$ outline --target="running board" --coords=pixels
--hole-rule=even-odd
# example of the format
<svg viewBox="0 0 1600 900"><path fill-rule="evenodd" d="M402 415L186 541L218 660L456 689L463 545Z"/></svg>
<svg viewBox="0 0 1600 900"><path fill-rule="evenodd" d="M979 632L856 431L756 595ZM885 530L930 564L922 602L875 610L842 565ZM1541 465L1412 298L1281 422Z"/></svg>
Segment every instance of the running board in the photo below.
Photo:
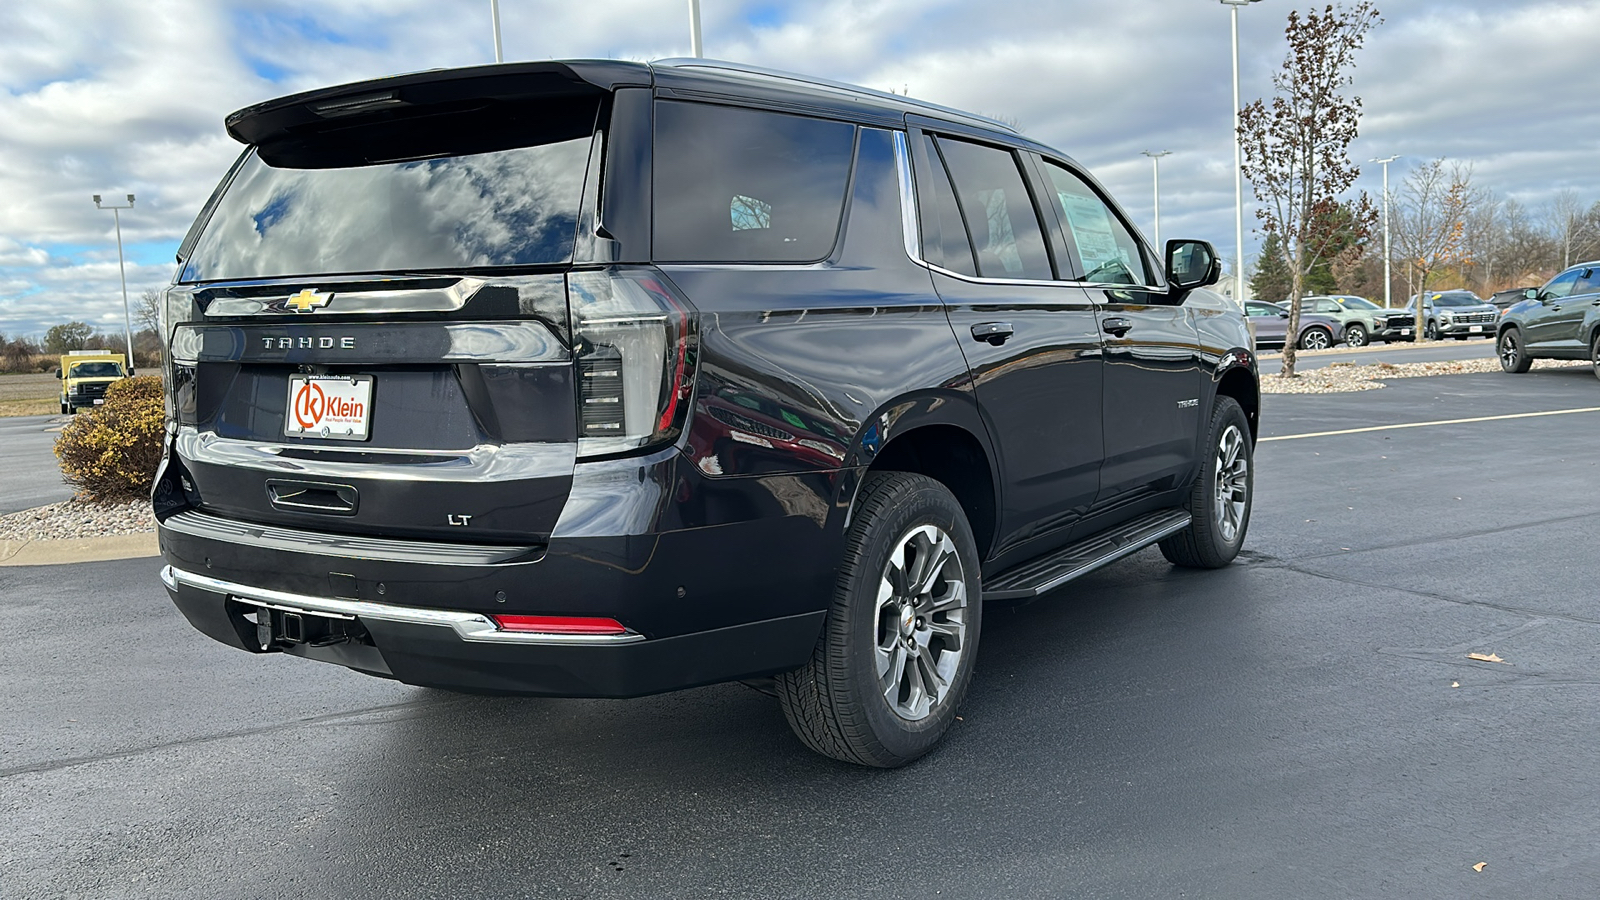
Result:
<svg viewBox="0 0 1600 900"><path fill-rule="evenodd" d="M984 601L1028 599L1039 596L1070 581L1144 548L1189 526L1192 516L1185 510L1167 509L1149 513L1065 547L1049 555L1014 567L985 580L983 595Z"/></svg>

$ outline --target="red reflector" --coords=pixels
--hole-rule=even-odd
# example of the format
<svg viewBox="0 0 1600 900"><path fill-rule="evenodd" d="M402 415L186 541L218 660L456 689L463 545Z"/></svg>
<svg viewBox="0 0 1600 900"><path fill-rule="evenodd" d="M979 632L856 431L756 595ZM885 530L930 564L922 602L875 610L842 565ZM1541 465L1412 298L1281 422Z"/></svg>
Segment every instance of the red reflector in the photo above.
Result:
<svg viewBox="0 0 1600 900"><path fill-rule="evenodd" d="M619 621L610 618L551 616L491 615L492 619L500 630L513 632L596 635L623 634L628 631Z"/></svg>

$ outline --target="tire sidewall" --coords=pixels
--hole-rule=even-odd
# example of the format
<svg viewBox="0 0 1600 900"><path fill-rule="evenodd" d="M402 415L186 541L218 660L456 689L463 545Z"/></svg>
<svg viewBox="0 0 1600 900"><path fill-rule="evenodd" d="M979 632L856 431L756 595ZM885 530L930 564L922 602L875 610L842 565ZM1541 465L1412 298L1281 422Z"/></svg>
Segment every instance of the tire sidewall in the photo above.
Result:
<svg viewBox="0 0 1600 900"><path fill-rule="evenodd" d="M906 762L922 755L933 747L952 722L970 684L981 632L982 605L980 563L971 529L955 498L935 482L930 482L881 509L873 521L860 523L870 528L846 590L850 610L847 660L851 682L869 696L861 696L861 706L875 737L888 753ZM890 555L903 536L921 525L936 525L952 538L963 566L968 594L966 646L952 688L936 710L921 720L909 721L896 714L877 688L875 653L877 630L877 588Z"/></svg>
<svg viewBox="0 0 1600 900"><path fill-rule="evenodd" d="M1253 456L1254 444L1250 437L1248 421L1241 407L1230 397L1220 397L1207 438L1207 448L1200 477L1203 488L1199 509L1193 512L1203 517L1208 527L1201 532L1210 541L1212 551L1221 557L1231 558L1237 555L1246 538L1253 510L1255 466ZM1238 427L1244 439L1243 448L1247 465L1245 509L1235 539L1231 542L1223 539L1217 515L1216 486L1220 438L1230 424Z"/></svg>
<svg viewBox="0 0 1600 900"><path fill-rule="evenodd" d="M1360 347L1365 346L1369 343L1368 338L1368 333L1364 326L1357 324L1352 324L1347 328L1345 339L1346 344L1353 347Z"/></svg>
<svg viewBox="0 0 1600 900"><path fill-rule="evenodd" d="M1522 363L1525 352L1520 340L1520 335L1516 328L1507 328L1496 341L1496 355L1500 362L1504 371L1510 373L1516 373ZM1508 364L1504 355L1505 346L1508 341L1516 353L1516 359Z"/></svg>

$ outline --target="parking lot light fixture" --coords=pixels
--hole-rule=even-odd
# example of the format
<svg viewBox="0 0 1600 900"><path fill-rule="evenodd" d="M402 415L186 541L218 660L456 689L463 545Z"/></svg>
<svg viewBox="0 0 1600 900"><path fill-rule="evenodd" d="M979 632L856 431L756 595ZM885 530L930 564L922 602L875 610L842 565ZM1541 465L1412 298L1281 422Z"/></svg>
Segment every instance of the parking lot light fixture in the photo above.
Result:
<svg viewBox="0 0 1600 900"><path fill-rule="evenodd" d="M122 292L125 316L125 328L127 359L128 364L127 371L131 376L135 371L133 342L131 330L131 315L127 292L124 255L120 230L120 210L134 208L135 195L130 193L126 195L127 205L103 205L101 194L93 195L93 200L98 209L110 209L114 214Z"/></svg>
<svg viewBox="0 0 1600 900"><path fill-rule="evenodd" d="M1402 157L1396 155L1386 158L1368 160L1369 162L1382 164L1383 170L1383 196L1382 201L1384 265L1384 308L1392 308L1391 287L1391 272L1389 190L1389 164Z"/></svg>
<svg viewBox="0 0 1600 900"><path fill-rule="evenodd" d="M1238 13L1240 7L1260 0L1219 0L1231 9L1232 31L1232 76L1234 165L1236 202L1236 261L1235 268L1236 290L1236 301L1241 304L1248 295L1243 239L1242 154L1242 148L1239 135L1240 123L1239 113L1240 109Z"/></svg>
<svg viewBox="0 0 1600 900"><path fill-rule="evenodd" d="M1159 162L1160 158L1171 155L1172 151L1152 151L1146 150L1141 152L1152 159L1153 169L1154 213L1154 241L1157 251L1164 254L1164 250L1161 243L1160 222L1159 179Z"/></svg>

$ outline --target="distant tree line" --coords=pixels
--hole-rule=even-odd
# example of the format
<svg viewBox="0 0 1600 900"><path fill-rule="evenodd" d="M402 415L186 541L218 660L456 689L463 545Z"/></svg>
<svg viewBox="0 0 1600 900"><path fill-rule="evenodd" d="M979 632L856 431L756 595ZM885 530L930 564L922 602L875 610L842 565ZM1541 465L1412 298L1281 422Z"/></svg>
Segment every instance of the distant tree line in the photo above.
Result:
<svg viewBox="0 0 1600 900"><path fill-rule="evenodd" d="M100 350L125 354L127 342L123 329L101 332L81 321L72 321L52 326L42 340L24 335L7 336L0 332L0 373L31 373L46 372L59 365L59 357L74 350ZM150 288L133 302L132 318L136 328L133 335L136 368L157 368L161 361L162 347L158 335L160 293Z"/></svg>
<svg viewBox="0 0 1600 900"><path fill-rule="evenodd" d="M1468 289L1484 298L1500 290L1539 286L1569 265L1600 258L1600 201L1586 206L1575 192L1566 190L1534 209L1475 183L1469 164L1436 159L1414 168L1390 194L1391 296L1398 307L1421 290ZM1304 294L1345 293L1383 302L1383 245L1381 223L1361 237L1348 228L1336 252L1312 267L1303 280ZM1277 235L1266 235L1250 281L1252 297L1276 301L1287 297L1291 289L1291 270ZM1338 216L1349 217L1351 211L1341 204Z"/></svg>

